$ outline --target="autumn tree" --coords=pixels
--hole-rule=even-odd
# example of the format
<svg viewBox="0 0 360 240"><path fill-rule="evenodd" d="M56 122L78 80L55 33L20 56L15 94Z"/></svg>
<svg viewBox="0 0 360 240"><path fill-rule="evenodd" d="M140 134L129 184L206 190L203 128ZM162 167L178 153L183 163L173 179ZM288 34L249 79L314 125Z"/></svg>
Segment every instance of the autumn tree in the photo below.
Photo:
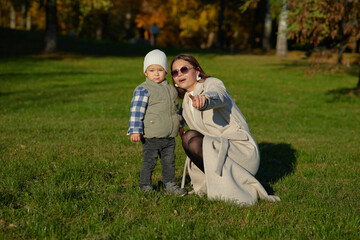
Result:
<svg viewBox="0 0 360 240"><path fill-rule="evenodd" d="M288 15L287 0L267 0L266 6L266 12L264 20L264 30L262 47L264 52L270 51L270 40L272 29L272 20L276 20L278 29L276 35L276 55L282 57L287 56L288 48L287 28L288 24L287 21ZM256 0L259 2L261 1Z"/></svg>
<svg viewBox="0 0 360 240"><path fill-rule="evenodd" d="M171 23L177 25L176 21L172 21L171 14L171 8L169 9L167 4L163 1L159 0L152 1L148 1L144 0L140 5L140 9L139 13L135 17L136 27L142 31L140 38L144 38L146 40L151 40L151 28L154 24L161 29L161 35L165 34L162 32L166 32L166 25ZM162 45L166 45L166 40L160 37L160 42ZM170 1L171 3L174 1Z"/></svg>
<svg viewBox="0 0 360 240"><path fill-rule="evenodd" d="M3 26L7 25L12 29L30 30L31 28L31 17L29 13L29 9L34 1L32 0L2 0L0 3L0 25L4 25ZM3 14L3 12L8 12L9 17L7 21L4 21L4 19L1 19L3 15L7 15L8 14ZM2 21L6 22L6 24L1 24Z"/></svg>
<svg viewBox="0 0 360 240"><path fill-rule="evenodd" d="M343 0L337 1L315 0L308 1L298 0L291 0L288 5L290 10L289 19L289 36L293 39L295 39L300 42L307 42L311 44L315 47L323 45L329 48L336 48L338 51L338 63L341 64L343 55L345 49L350 43L355 42L360 38L360 4L359 0Z"/></svg>
<svg viewBox="0 0 360 240"><path fill-rule="evenodd" d="M232 53L236 49L248 50L252 48L256 48L260 47L260 44L263 25L263 20L265 12L262 7L264 1L230 0L225 0L224 3L224 17L222 26L223 26L222 32L223 34L223 46L229 48Z"/></svg>
<svg viewBox="0 0 360 240"><path fill-rule="evenodd" d="M337 1L317 0L310 0L306 1L300 0L291 0L288 5L290 11L289 18L289 23L290 25L288 34L291 38L295 39L299 42L311 43L314 47L323 46L329 49L337 49L338 56L337 61L338 65L342 63L344 50L352 43L356 43L356 41L360 39L360 4L359 0L341 0ZM359 82L356 90L360 92L360 72L359 75Z"/></svg>
<svg viewBox="0 0 360 240"><path fill-rule="evenodd" d="M0 1L0 26L4 27L8 27L14 29L16 26L16 19L15 10L13 4L10 0L2 0L4 1Z"/></svg>
<svg viewBox="0 0 360 240"><path fill-rule="evenodd" d="M58 6L58 17L59 31L64 34L74 33L79 36L84 36L98 39L102 39L107 28L108 24L108 17L110 13L109 9L113 6L112 0L89 0L85 1L81 0L58 0L57 8Z"/></svg>
<svg viewBox="0 0 360 240"><path fill-rule="evenodd" d="M137 28L143 28L150 35L150 26L154 24L161 28L159 39L159 43L162 45L168 45L184 47L185 46L206 48L211 46L215 43L216 39L217 13L216 9L217 5L213 3L205 4L195 0L171 0L167 1L159 0L155 0L151 1L143 1L141 12L136 16L135 21L137 25Z"/></svg>
<svg viewBox="0 0 360 240"><path fill-rule="evenodd" d="M287 0L243 0L243 4L240 9L243 13L253 9L257 9L258 11L263 10L264 13L261 19L263 21L262 28L263 26L262 43L262 48L264 52L270 51L270 43L272 30L273 26L272 22L273 20L277 22L276 43L276 56L286 57L288 49L287 42L287 14L288 16ZM255 23L254 19L252 19L253 27Z"/></svg>
<svg viewBox="0 0 360 240"><path fill-rule="evenodd" d="M140 9L142 0L120 1L112 0L112 6L109 10L110 14L109 21L113 24L109 27L112 33L116 33L118 35L118 39L123 39L121 40L127 41L135 38L137 34L141 34L136 27L135 20L136 14L140 13Z"/></svg>
<svg viewBox="0 0 360 240"><path fill-rule="evenodd" d="M66 17L79 18L76 24L79 32L83 26L85 17L91 14L95 11L103 10L107 11L111 4L110 0L91 0L87 1L75 0L41 0L45 5L46 18L45 41L45 52L50 53L55 52L57 48L57 42L58 26L61 25ZM61 7L61 20L59 25L58 16L58 7ZM64 12L72 12L76 14L72 14L64 15ZM75 22L70 20L69 22L71 23ZM70 9L70 11L65 10Z"/></svg>

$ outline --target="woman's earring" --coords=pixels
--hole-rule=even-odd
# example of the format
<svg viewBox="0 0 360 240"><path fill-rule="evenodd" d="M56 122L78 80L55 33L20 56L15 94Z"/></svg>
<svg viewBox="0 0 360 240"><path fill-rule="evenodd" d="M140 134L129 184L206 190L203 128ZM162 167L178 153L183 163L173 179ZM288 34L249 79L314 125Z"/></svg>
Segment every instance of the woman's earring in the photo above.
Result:
<svg viewBox="0 0 360 240"><path fill-rule="evenodd" d="M180 87L176 84L174 84L175 87Z"/></svg>
<svg viewBox="0 0 360 240"><path fill-rule="evenodd" d="M197 81L201 80L201 79L200 75L197 75L196 78Z"/></svg>

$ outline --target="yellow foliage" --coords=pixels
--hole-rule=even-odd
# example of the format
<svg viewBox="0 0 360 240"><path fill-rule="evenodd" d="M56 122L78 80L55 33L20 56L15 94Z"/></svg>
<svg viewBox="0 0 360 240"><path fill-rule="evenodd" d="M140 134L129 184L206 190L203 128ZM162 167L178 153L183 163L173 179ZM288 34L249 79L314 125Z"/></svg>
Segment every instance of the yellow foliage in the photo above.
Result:
<svg viewBox="0 0 360 240"><path fill-rule="evenodd" d="M198 20L193 18L192 17L187 15L187 16L182 17L180 20L180 28L183 30L180 32L180 36L183 37L190 37L199 30L199 27Z"/></svg>
<svg viewBox="0 0 360 240"><path fill-rule="evenodd" d="M32 24L34 27L35 25L37 30L42 30L46 28L46 17L45 10L44 8L40 8L39 2L37 1L33 1L28 11L31 17Z"/></svg>
<svg viewBox="0 0 360 240"><path fill-rule="evenodd" d="M159 43L162 43L166 45L166 42L173 44L175 44L179 42L181 38L197 38L203 33L214 31L217 24L217 3L203 5L198 0L169 0L168 1L156 0L150 1L144 1L140 9L140 13L136 15L135 20L136 26L139 28L143 28L148 31L155 22L162 32L159 37Z"/></svg>
<svg viewBox="0 0 360 240"><path fill-rule="evenodd" d="M135 20L136 26L139 28L144 27L142 28L149 29L151 25L156 24L159 28L163 28L168 18L166 6L162 4L159 8L155 9L155 8L151 6L145 1L142 8L143 10L142 12L136 15Z"/></svg>
<svg viewBox="0 0 360 240"><path fill-rule="evenodd" d="M180 27L182 31L180 32L180 36L183 37L191 37L195 35L199 30L208 31L210 27L211 26L208 25L216 23L216 18L217 10L216 12L216 7L217 6L208 4L201 8L197 11L192 11L194 12L189 11L189 13L185 15L180 18Z"/></svg>
<svg viewBox="0 0 360 240"><path fill-rule="evenodd" d="M136 34L143 34L136 29L132 28L135 22L136 28L143 28L146 40L151 37L150 30L151 26L155 24L160 28L160 32L158 36L157 43L164 46L169 45L201 47L199 46L211 47L216 40L216 33L218 26L219 1L208 1L208 5L198 0L90 0L57 0L57 9L59 32L63 34L69 34L70 31L75 31L77 35L83 34L94 33L104 23L109 25L104 27L108 35L115 39L130 39ZM224 16L223 28L227 27L227 39L231 38L240 41L239 39L247 39L242 35L246 30L243 23L243 18L239 12L239 5L233 1L229 1ZM46 20L45 13L45 8L39 6L40 1L31 1L30 11L32 27L41 30L45 29ZM2 16L0 16L0 24L4 24L9 22L7 6L14 0L2 0L0 4ZM104 16L109 21L102 21Z"/></svg>

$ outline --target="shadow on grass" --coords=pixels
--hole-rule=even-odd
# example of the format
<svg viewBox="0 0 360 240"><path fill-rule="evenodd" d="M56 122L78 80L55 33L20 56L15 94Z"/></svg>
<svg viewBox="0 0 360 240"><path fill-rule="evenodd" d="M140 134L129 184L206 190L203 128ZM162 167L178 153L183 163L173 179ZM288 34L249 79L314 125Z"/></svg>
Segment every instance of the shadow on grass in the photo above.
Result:
<svg viewBox="0 0 360 240"><path fill-rule="evenodd" d="M101 92L108 93L108 90L113 83L109 81L98 82L90 81L92 82L86 81L80 82L76 84L67 84L66 82L62 83L59 81L58 85L45 86L47 87L22 90L16 90L8 91L0 90L0 97L5 96L10 97L8 102L2 102L0 105L5 109L13 111L17 111L21 109L27 108L30 106L36 106L39 110L50 106L58 105L62 105L70 103L86 101L87 95L94 94L100 94ZM100 90L97 86L98 85L103 87ZM106 87L104 87L105 85L110 85Z"/></svg>
<svg viewBox="0 0 360 240"><path fill-rule="evenodd" d="M100 41L88 39L84 39L61 35L58 35L58 53L53 55L49 54L48 58L61 59L67 56L62 53L85 55L88 56L142 56L154 47L149 45L131 44L113 41ZM14 30L6 28L0 28L0 57L10 57L43 54L44 44L44 32L40 31L26 31Z"/></svg>
<svg viewBox="0 0 360 240"><path fill-rule="evenodd" d="M176 55L183 51L190 52L204 53L208 52L207 50L191 49L186 50L177 48L152 46L147 44L132 44L119 41L87 39L67 36L68 35L58 35L58 40L57 53L53 54L44 54L44 32L40 31L28 31L14 30L6 28L0 28L0 57L13 57L39 55L47 59L61 60L65 58L78 58L84 56L104 57L104 56L127 57L143 57L146 53L155 48L159 48L166 52L169 55Z"/></svg>
<svg viewBox="0 0 360 240"><path fill-rule="evenodd" d="M274 190L273 190L270 185L276 182L285 176L292 173L294 169L296 162L296 155L295 157L296 150L292 148L290 144L285 143L281 143L277 144L264 142L259 144L259 146L261 157L261 161L259 169L256 177L262 184L266 190L270 194L274 194Z"/></svg>
<svg viewBox="0 0 360 240"><path fill-rule="evenodd" d="M360 99L360 90L355 88L339 88L341 89L336 89L330 90L325 94L332 97L332 99L327 101L328 103L339 102L352 102Z"/></svg>

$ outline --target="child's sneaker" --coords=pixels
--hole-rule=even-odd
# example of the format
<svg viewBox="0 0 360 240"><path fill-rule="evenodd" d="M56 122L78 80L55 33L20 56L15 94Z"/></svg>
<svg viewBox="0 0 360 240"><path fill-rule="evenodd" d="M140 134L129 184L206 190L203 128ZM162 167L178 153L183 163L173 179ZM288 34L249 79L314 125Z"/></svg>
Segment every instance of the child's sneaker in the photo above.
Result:
<svg viewBox="0 0 360 240"><path fill-rule="evenodd" d="M139 188L141 189L141 190L146 193L155 193L155 191L151 185L146 185Z"/></svg>
<svg viewBox="0 0 360 240"><path fill-rule="evenodd" d="M164 188L166 192L173 195L184 196L187 194L187 190L183 189L178 186L173 182L170 182L165 184Z"/></svg>

